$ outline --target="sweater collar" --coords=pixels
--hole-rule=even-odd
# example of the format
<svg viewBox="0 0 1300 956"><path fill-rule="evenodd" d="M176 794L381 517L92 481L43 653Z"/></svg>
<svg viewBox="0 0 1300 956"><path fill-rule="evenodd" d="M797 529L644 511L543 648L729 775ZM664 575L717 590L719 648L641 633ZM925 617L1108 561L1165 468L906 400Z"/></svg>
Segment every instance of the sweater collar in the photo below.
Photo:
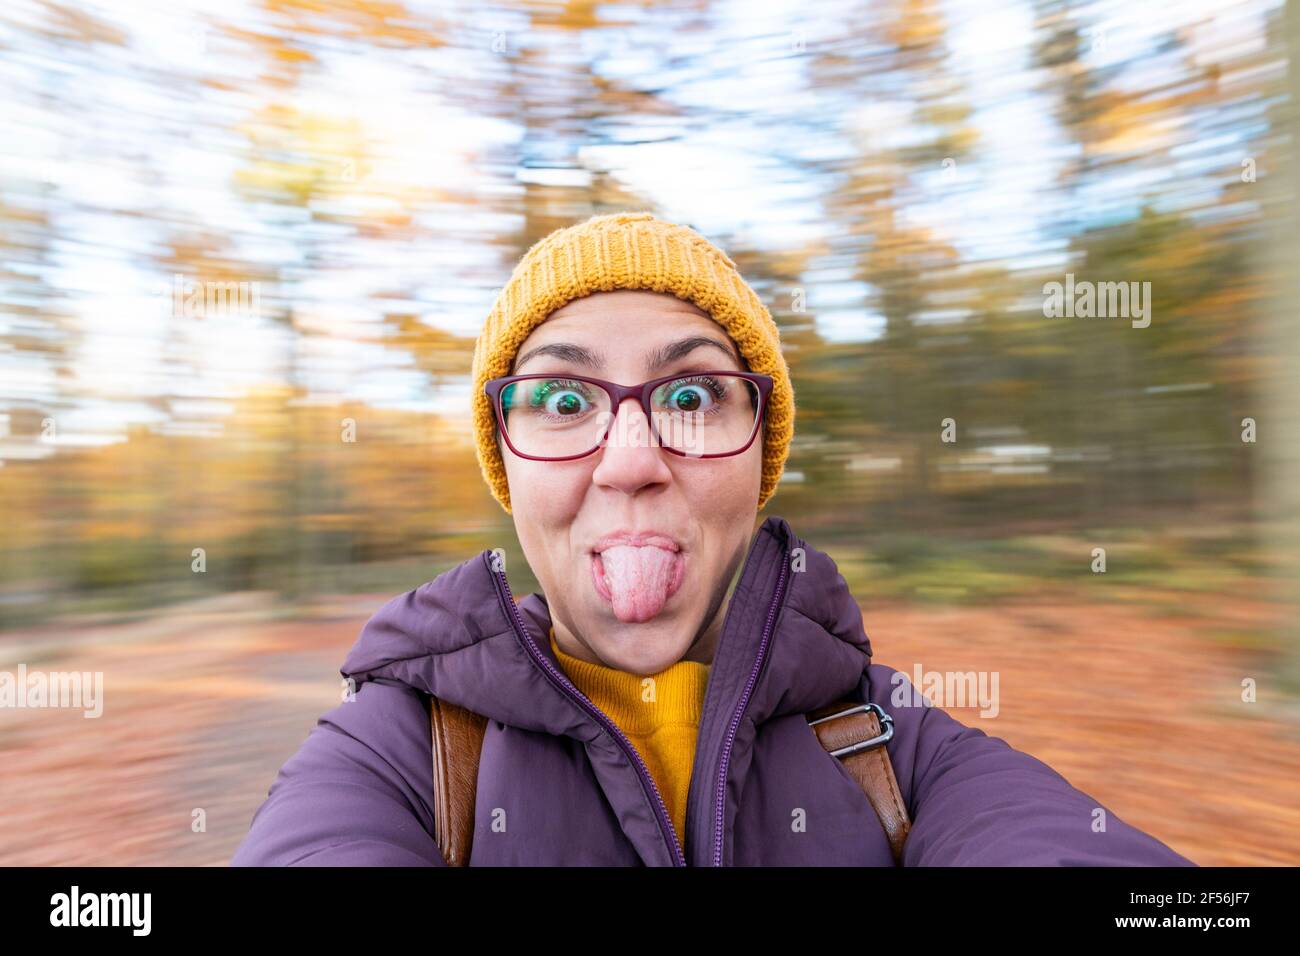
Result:
<svg viewBox="0 0 1300 956"><path fill-rule="evenodd" d="M643 735L667 725L699 725L708 679L709 665L694 661L680 660L652 675L637 675L569 655L558 646L552 625L548 630L551 650L575 686L614 721L626 734Z"/></svg>

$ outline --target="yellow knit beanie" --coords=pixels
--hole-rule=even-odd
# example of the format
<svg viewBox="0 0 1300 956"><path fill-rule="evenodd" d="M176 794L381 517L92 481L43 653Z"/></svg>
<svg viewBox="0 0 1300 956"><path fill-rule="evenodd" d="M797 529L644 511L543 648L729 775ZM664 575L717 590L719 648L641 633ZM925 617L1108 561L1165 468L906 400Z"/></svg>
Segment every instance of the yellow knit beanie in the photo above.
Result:
<svg viewBox="0 0 1300 956"><path fill-rule="evenodd" d="M496 436L494 409L483 388L488 380L507 375L519 348L534 328L567 302L598 292L629 288L671 293L708 313L731 336L752 372L770 375L774 383L766 412L759 508L772 496L781 477L793 433L794 411L793 392L775 321L729 257L694 230L656 218L648 212L627 212L594 216L581 223L554 231L528 249L498 296L476 343L472 366L474 422L478 461L492 493L508 514L511 510L508 483Z"/></svg>

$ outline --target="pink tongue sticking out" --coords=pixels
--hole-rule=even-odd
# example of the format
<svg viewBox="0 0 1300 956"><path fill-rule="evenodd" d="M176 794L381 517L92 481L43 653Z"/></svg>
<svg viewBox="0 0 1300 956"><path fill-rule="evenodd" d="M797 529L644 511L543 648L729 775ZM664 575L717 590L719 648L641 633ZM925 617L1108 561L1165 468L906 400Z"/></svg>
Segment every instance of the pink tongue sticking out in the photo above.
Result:
<svg viewBox="0 0 1300 956"><path fill-rule="evenodd" d="M680 584L680 554L654 546L618 546L605 549L597 558L603 566L605 586L616 616L623 622L643 622L656 616Z"/></svg>

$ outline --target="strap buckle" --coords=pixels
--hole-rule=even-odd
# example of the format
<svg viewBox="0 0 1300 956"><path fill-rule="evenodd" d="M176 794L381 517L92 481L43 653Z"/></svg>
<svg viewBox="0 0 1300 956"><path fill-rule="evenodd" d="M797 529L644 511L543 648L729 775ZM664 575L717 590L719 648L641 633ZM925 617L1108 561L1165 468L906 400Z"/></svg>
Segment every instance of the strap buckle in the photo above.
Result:
<svg viewBox="0 0 1300 956"><path fill-rule="evenodd" d="M873 701L849 708L808 722L810 726L860 712L873 712L877 715L882 731L879 735L829 752L834 757L846 756L858 752L886 743L893 737L894 729L892 717Z"/></svg>

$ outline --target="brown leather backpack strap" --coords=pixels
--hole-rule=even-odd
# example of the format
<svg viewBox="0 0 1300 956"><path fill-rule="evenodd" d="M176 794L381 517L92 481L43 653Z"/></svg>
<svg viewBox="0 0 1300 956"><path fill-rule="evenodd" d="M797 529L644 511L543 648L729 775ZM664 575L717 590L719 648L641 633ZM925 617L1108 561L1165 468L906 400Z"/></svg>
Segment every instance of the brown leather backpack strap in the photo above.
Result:
<svg viewBox="0 0 1300 956"><path fill-rule="evenodd" d="M893 720L876 704L846 698L806 715L811 727L826 750L841 760L852 777L857 780L879 817L890 844L896 864L901 864L903 849L910 827L910 821L885 744L893 735Z"/></svg>
<svg viewBox="0 0 1300 956"><path fill-rule="evenodd" d="M476 785L486 717L430 695L434 795L433 807L436 839L446 861L451 866L468 866L474 829Z"/></svg>

